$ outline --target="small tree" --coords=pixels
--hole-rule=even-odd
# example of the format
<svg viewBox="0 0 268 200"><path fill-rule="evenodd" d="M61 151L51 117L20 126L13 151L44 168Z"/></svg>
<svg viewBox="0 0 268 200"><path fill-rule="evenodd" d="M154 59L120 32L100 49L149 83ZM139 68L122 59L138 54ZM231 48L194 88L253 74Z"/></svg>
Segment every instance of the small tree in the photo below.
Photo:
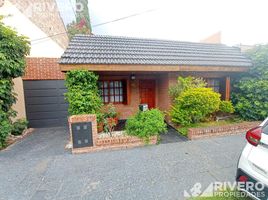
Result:
<svg viewBox="0 0 268 200"><path fill-rule="evenodd" d="M252 59L253 66L248 73L247 73L237 81L234 84L232 95L232 100L235 106L236 111L243 119L248 120L262 120L268 116L268 45L260 45L251 50L247 52L248 56Z"/></svg>
<svg viewBox="0 0 268 200"><path fill-rule="evenodd" d="M66 99L69 103L69 107L68 109L69 115L90 114L95 114L99 115L102 105L102 101L99 94L97 82L98 78L98 76L92 72L90 72L86 70L75 70L67 72L66 80L66 84L68 91L69 92L65 93Z"/></svg>
<svg viewBox="0 0 268 200"><path fill-rule="evenodd" d="M15 117L16 115L15 111L12 110L12 106L16 101L16 95L13 91L13 84L12 79L19 77L23 75L26 64L25 57L30 51L30 46L27 38L23 36L19 36L17 32L6 26L2 22L0 17L0 148L5 145L6 138L10 132L12 127L11 117Z"/></svg>

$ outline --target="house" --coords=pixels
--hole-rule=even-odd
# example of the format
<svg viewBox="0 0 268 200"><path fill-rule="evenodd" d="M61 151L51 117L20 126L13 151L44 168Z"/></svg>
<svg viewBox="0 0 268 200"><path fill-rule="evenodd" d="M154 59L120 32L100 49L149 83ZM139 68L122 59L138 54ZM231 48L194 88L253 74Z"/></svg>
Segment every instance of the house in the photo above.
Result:
<svg viewBox="0 0 268 200"><path fill-rule="evenodd" d="M208 86L221 94L223 100L230 100L230 84L231 78L239 74L248 70L252 65L251 60L241 53L240 49L235 47L231 47L221 44L211 44L173 41L110 36L87 35L77 35L70 43L67 49L60 59L60 67L63 72L76 69L84 69L96 72L99 76L99 86L104 104L111 103L115 104L121 119L125 119L137 112L139 104L147 103L150 108L158 108L164 111L169 111L171 103L168 93L169 87L176 83L178 76L195 76L202 77L208 82Z"/></svg>
<svg viewBox="0 0 268 200"><path fill-rule="evenodd" d="M64 101L63 90L65 90L64 81L64 74L60 70L58 62L60 57L68 45L69 41L64 24L58 10L58 8L55 0L34 0L36 1L28 0L19 1L15 0L5 0L1 6L0 4L0 13L4 16L3 23L15 29L19 34L27 36L31 44L31 51L26 60L27 64L25 76L21 78L14 79L14 89L18 96L18 100L14 107L18 114L17 118L27 118L30 123L30 127L36 127L57 126L66 123L67 109L68 105Z"/></svg>

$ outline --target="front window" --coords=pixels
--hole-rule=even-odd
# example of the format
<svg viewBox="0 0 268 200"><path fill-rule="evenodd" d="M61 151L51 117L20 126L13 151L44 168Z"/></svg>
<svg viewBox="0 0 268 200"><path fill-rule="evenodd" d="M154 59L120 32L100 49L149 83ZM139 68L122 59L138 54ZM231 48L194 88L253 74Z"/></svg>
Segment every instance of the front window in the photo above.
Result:
<svg viewBox="0 0 268 200"><path fill-rule="evenodd" d="M102 99L104 103L123 103L124 101L124 85L123 81L118 80L114 80L112 81L99 81L99 85L100 93Z"/></svg>
<svg viewBox="0 0 268 200"><path fill-rule="evenodd" d="M219 93L220 91L220 80L218 79L206 79L207 83L207 87L210 88L212 88L214 91Z"/></svg>

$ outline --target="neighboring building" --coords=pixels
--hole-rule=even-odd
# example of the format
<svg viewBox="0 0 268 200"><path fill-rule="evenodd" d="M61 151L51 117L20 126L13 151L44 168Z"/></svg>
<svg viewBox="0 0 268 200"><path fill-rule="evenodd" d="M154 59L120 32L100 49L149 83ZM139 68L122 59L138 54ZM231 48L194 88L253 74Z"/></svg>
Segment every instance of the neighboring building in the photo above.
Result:
<svg viewBox="0 0 268 200"><path fill-rule="evenodd" d="M125 119L137 112L139 104L146 103L151 109L156 107L164 111L169 111L171 103L168 92L170 86L176 83L178 76L195 76L202 77L207 80L209 86L222 95L222 99L230 100L230 83L231 77L248 70L252 65L251 60L241 53L240 49L220 44L211 44L145 39L123 37L90 35L92 36L79 35L74 38L61 58L60 63L61 70L64 72L75 69L87 69L95 72L100 76L99 86L101 90L101 95L104 103L114 103L120 115L121 119Z"/></svg>
<svg viewBox="0 0 268 200"><path fill-rule="evenodd" d="M62 107L62 112L66 117L67 113L67 105L58 99L63 99L63 95L60 91L61 97L56 98L57 90L58 92L60 86L54 84L61 81L60 85L63 84L64 75L60 70L58 63L58 60L68 45L68 38L65 27L58 11L58 8L55 0L25 0L21 1L15 0L5 0L3 5L0 8L0 13L4 16L3 23L16 30L19 34L27 36L31 43L31 50L30 54L27 58L27 66L25 76L14 80L15 86L14 88L16 93L18 93L18 100L14 108L18 113L18 118L25 118L25 112L30 123L30 126L35 127L35 124L45 123L44 125L56 125L60 124L53 122L59 120L59 113L56 117L54 110L47 106L49 102L52 107ZM44 105L44 100L47 101ZM48 121L43 119L50 119ZM26 105L26 112L25 109L25 103Z"/></svg>
<svg viewBox="0 0 268 200"><path fill-rule="evenodd" d="M246 45L240 44L236 46L241 49L241 52L246 52L256 47L256 45Z"/></svg>
<svg viewBox="0 0 268 200"><path fill-rule="evenodd" d="M200 42L203 43L217 44L221 44L222 40L222 36L221 32L218 32L206 38L201 40Z"/></svg>

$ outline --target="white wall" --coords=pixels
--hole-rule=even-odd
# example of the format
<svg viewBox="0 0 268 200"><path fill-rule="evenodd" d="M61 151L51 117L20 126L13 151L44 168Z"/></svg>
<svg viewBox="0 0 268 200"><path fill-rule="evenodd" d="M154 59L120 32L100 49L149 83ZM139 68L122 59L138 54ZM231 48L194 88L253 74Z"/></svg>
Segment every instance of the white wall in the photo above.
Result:
<svg viewBox="0 0 268 200"><path fill-rule="evenodd" d="M23 86L23 81L21 77L19 77L14 79L13 80L14 85L13 89L14 91L17 95L17 102L12 107L16 112L17 110L17 115L13 120L15 121L17 119L26 118L25 102Z"/></svg>
<svg viewBox="0 0 268 200"><path fill-rule="evenodd" d="M31 42L31 52L29 56L30 57L38 57L57 58L61 57L64 51L64 49L62 48L55 42L50 38L46 38L49 37L38 27L31 21L11 3L7 0L5 0L4 6L0 7L0 15L4 15L3 23L15 29L19 34L21 34L27 36ZM38 40L40 38L44 38L46 39Z"/></svg>

